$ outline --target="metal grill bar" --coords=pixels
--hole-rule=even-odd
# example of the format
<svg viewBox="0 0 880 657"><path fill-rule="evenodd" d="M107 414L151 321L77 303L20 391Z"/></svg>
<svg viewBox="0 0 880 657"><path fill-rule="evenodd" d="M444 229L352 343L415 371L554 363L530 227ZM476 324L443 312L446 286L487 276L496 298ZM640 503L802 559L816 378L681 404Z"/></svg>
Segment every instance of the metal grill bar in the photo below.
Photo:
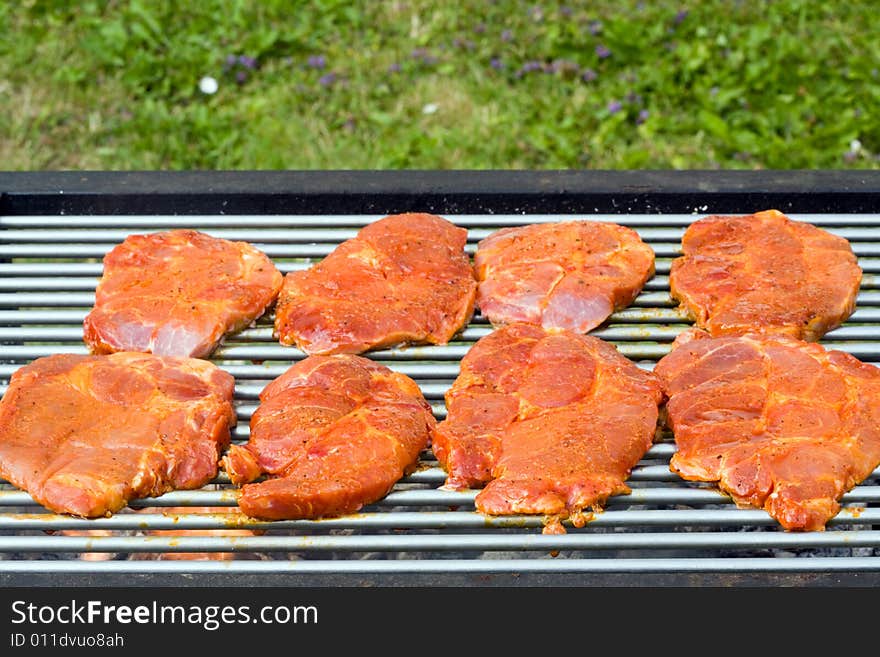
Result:
<svg viewBox="0 0 880 657"><path fill-rule="evenodd" d="M276 243L287 244L312 244L319 243L334 244L355 236L358 226L364 224L359 222L354 228L315 229L300 225L285 229L266 228L262 229L210 228L205 231L220 238L268 244ZM10 228L0 231L0 242L13 243L119 243L132 233L126 229L103 229L83 228L68 226L63 230L37 230ZM666 227L642 226L637 230L644 241L678 244L686 227ZM874 228L852 227L834 227L826 226L826 230L854 242L875 242L878 237ZM472 244L486 237L497 229L493 228L469 228L468 242Z"/></svg>
<svg viewBox="0 0 880 657"><path fill-rule="evenodd" d="M594 330L591 335L610 341L643 341L648 338L661 342L670 342L689 326L684 324L673 326L645 324L637 326L619 326ZM0 341L74 342L80 343L82 339L82 327L28 327L23 325L18 327L0 327ZM830 340L873 340L880 337L880 327L853 324L835 329L826 335ZM276 340L271 327L266 326L247 330L229 339L236 341L270 343L274 350ZM491 332L490 328L477 327L466 330L455 339L463 341L475 341ZM282 352L283 346L276 351Z"/></svg>
<svg viewBox="0 0 880 657"><path fill-rule="evenodd" d="M159 573L237 572L356 573L488 573L791 572L880 571L880 551L879 469L842 499L844 507L822 533L786 533L762 510L739 509L713 488L683 481L668 469L675 447L666 433L631 473L631 495L614 497L583 529L568 525L568 535L541 535L541 516L487 517L473 511L476 492L443 491L445 475L427 451L421 469L404 478L386 498L350 516L316 521L257 521L236 513L198 513L190 507L235 508L237 493L223 473L202 491L174 491L159 498L134 501L131 508L107 518L85 520L48 513L27 494L0 481L0 573L54 572ZM284 273L306 268L378 215L285 215L207 216L0 216L0 393L16 369L35 358L56 353L88 353L82 342L82 321L92 304L104 254L130 233L193 227L221 237L249 241L272 257ZM690 324L668 294L668 272L684 228L701 214L592 215L588 218L633 226L657 253L656 274L632 306L616 313L594 335L607 339L646 370L669 350L671 341ZM792 215L850 239L864 272L857 310L842 327L830 333L822 344L880 363L880 215ZM225 341L211 359L236 377L237 424L232 439L243 441L263 386L305 355L274 340L270 316ZM400 348L373 352L370 357L418 380L438 419L445 417L443 398L470 346L492 329L479 315L450 345ZM188 552L281 553L263 561L81 561L76 556L83 552L136 553ZM505 215L445 215L470 230L468 250L472 254L478 241L499 227L578 218L574 215ZM257 529L258 536L189 536L187 530ZM112 535L97 537L45 535L66 530L104 530ZM754 549L770 552L775 558L752 558ZM804 551L810 559L788 557L791 550ZM667 558L666 552L684 552L688 558ZM167 536L143 536L152 531L174 532ZM611 557L594 558L598 552L613 550ZM825 557L830 548L847 556ZM540 552L564 551L551 559ZM52 559L34 558L39 553L52 554ZM299 558L308 552L322 558Z"/></svg>
<svg viewBox="0 0 880 657"><path fill-rule="evenodd" d="M20 293L6 293L0 294L0 307L90 307L94 302L94 294L78 292L58 294L22 292ZM673 307L677 305L667 292L652 292L648 291L641 294L633 303L633 307ZM880 292L863 291L857 296L857 304L862 305L875 306L880 305Z"/></svg>
<svg viewBox="0 0 880 657"><path fill-rule="evenodd" d="M336 243L306 243L302 244L270 243L252 240L252 243L274 259L296 259L319 258L326 256L335 247ZM0 241L0 259L11 258L58 258L58 243L26 243L4 244ZM115 242L84 244L72 242L64 244L64 257L70 259L75 257L99 260L111 249L115 246ZM854 253L859 257L865 271L876 272L876 265L873 261L880 253L880 243L874 242L852 242ZM652 243L652 247L658 259L656 265L658 273L668 273L668 260L680 254L679 244L675 242L663 243ZM467 253L473 254L477 245L471 242L466 248ZM216 231L207 230L209 234L216 235Z"/></svg>
<svg viewBox="0 0 880 657"><path fill-rule="evenodd" d="M82 326L70 327L22 327L0 328L0 341L16 340L21 341L57 341L82 342ZM648 336L661 341L672 341L684 327L671 327L660 325L650 325L648 326L627 326L598 329L591 334L609 341L618 340L643 340ZM276 339L273 335L273 330L269 325L246 330L229 340L268 343L274 347ZM455 340L473 342L490 333L491 329L487 327L466 328Z"/></svg>
<svg viewBox="0 0 880 657"><path fill-rule="evenodd" d="M46 513L0 513L0 530L39 531L82 530L192 530L242 529L307 532L311 534L335 530L357 530L361 531L442 529L469 530L510 529L533 530L542 527L542 518L537 516L509 516L487 517L471 510L439 511L428 510L388 512L378 510L316 521L299 520L283 521L257 521L239 514L221 513L120 513L107 518L87 520ZM728 505L719 508L645 510L637 508L609 509L595 515L588 525L589 529L610 528L662 528L673 529L703 527L750 527L777 528L777 522L762 510L740 509ZM880 524L880 508L846 507L828 523L829 529ZM848 531L829 532L841 547L847 544ZM743 532L748 538L753 532Z"/></svg>
<svg viewBox="0 0 880 657"><path fill-rule="evenodd" d="M52 215L6 216L0 217L0 228L59 228L67 230L114 227L127 229L162 230L185 227L202 229L215 228L257 229L262 228L307 228L358 227L382 217L378 214L350 215L285 215L264 214L230 216L222 215L170 216L140 215L106 216L58 216ZM455 224L469 228L513 226L581 218L599 221L621 223L634 228L657 226L662 227L685 227L705 214L698 213L630 214L597 214L583 215L561 214L455 214ZM875 227L878 215L867 213L817 214L805 213L789 213L788 217L822 226Z"/></svg>
<svg viewBox="0 0 880 657"><path fill-rule="evenodd" d="M629 478L630 482L643 482L647 481L660 482L678 482L678 476L669 470L668 465L645 465L648 461L665 456L665 462L674 449L672 444L660 444L653 447L646 455L641 465L636 465L633 469ZM414 473L404 477L400 480L400 484L429 484L439 486L444 484L446 476L444 471L435 463L432 467L427 467ZM216 484L226 484L230 483L228 476L224 473L220 473L211 483ZM873 471L869 478L880 477L880 468ZM856 490L868 493L864 485ZM1 478L0 483L4 483Z"/></svg>
<svg viewBox="0 0 880 657"><path fill-rule="evenodd" d="M277 361L282 360L292 363L303 358L302 354L294 350L276 345L259 346L247 345L227 345L219 348L215 353L215 358L220 361ZM469 345L449 344L451 345L429 348L419 347L377 352L376 357L380 359L391 358L412 361L423 361L429 359L441 361L459 361L468 351ZM84 354L89 351L83 345L60 344L56 346L50 345L20 346L16 345L4 345L3 350L8 357L19 359L35 358L56 353ZM669 343L645 342L629 343L621 342L616 346L622 354L633 360L657 360L667 354L671 347ZM880 355L880 343L855 341L849 342L822 342L828 348L847 352L861 359L870 361L877 360Z"/></svg>
<svg viewBox="0 0 880 657"><path fill-rule="evenodd" d="M629 495L611 497L607 503L609 507L635 504L668 505L725 504L728 499L713 489L674 487L670 488L635 488ZM380 507L419 506L472 507L477 491L451 491L436 489L424 490L394 490L375 504ZM236 506L238 494L233 490L198 490L194 491L173 491L159 497L132 501L130 507L135 508L162 506ZM868 486L862 485L843 496L843 502L880 502L880 486ZM0 491L0 506L27 506L36 504L28 493L17 491Z"/></svg>
<svg viewBox="0 0 880 657"><path fill-rule="evenodd" d="M652 532L648 533L571 533L563 535L544 535L533 533L518 533L438 535L400 535L389 541L387 535L319 536L189 537L159 537L155 536L113 537L32 536L0 537L0 552L40 552L48 550L55 552L237 552L244 551L273 552L332 551L355 552L434 551L480 551L623 550L631 549L652 550L692 550L721 549L732 551L745 549L790 548L802 549L839 547L842 543L839 532L815 532L802 536L781 532L740 533L730 534L722 532ZM880 531L849 531L845 542L848 547L880 547Z"/></svg>
<svg viewBox="0 0 880 657"><path fill-rule="evenodd" d="M0 310L0 326L5 325L27 326L31 324L42 325L71 324L80 324L89 310L84 308L79 310L20 310L8 311ZM688 323L676 308L627 308L613 314L609 319L610 324L633 323L670 323L677 324ZM854 324L880 321L880 308L865 307L856 309L848 322L848 329ZM863 288L877 287L873 279L863 281ZM478 317L472 322L472 326L481 326L487 322ZM246 330L240 334L246 337L251 334Z"/></svg>
<svg viewBox="0 0 880 657"><path fill-rule="evenodd" d="M429 573L505 574L540 573L619 573L630 574L653 573L799 573L880 572L880 557L750 558L661 558L653 559L631 558L605 559L547 557L542 559L444 559L386 560L212 561L109 561L105 562L69 561L52 562L51 567L54 573L79 573L99 571L103 573L150 574L252 573L341 574L364 573L422 574ZM47 570L47 563L43 561L0 561L0 573L33 573Z"/></svg>
<svg viewBox="0 0 880 657"><path fill-rule="evenodd" d="M633 469L629 478L629 482L678 482L678 476L669 470L668 465L637 465ZM428 467L400 479L400 484L427 484L441 486L445 483L446 473L436 464L432 467ZM668 446L670 454L674 446L670 444L655 445L643 459L643 464L658 457L666 451L660 449ZM213 484L229 484L230 480L225 473L221 473L210 482ZM868 479L880 477L880 468L874 470ZM861 491L865 490L863 486L856 490ZM664 460L668 460L669 453ZM5 483L1 478L0 483Z"/></svg>

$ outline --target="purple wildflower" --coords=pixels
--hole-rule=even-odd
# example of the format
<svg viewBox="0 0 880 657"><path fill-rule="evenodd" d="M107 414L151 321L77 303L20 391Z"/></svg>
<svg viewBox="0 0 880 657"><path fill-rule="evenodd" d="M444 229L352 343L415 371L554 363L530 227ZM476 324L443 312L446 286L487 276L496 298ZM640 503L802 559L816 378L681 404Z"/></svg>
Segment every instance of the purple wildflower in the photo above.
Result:
<svg viewBox="0 0 880 657"><path fill-rule="evenodd" d="M581 76L584 82L590 82L594 81L598 77L596 72L592 69L588 68L583 71Z"/></svg>
<svg viewBox="0 0 880 657"><path fill-rule="evenodd" d="M605 59L611 56L611 52L604 44L598 44L595 49L596 55L601 59Z"/></svg>
<svg viewBox="0 0 880 657"><path fill-rule="evenodd" d="M237 62L246 68L250 69L254 69L256 66L256 59L252 57L244 55L240 55Z"/></svg>
<svg viewBox="0 0 880 657"><path fill-rule="evenodd" d="M247 72L243 70L239 70L236 74L235 78L237 83L242 84L246 82L248 78Z"/></svg>
<svg viewBox="0 0 880 657"><path fill-rule="evenodd" d="M613 115L619 112L622 108L622 103L616 100L612 100L614 101L609 102L607 106L607 110L609 114Z"/></svg>
<svg viewBox="0 0 880 657"><path fill-rule="evenodd" d="M228 69L235 65L237 61L237 57L233 53L226 56L224 63L224 67Z"/></svg>
<svg viewBox="0 0 880 657"><path fill-rule="evenodd" d="M395 63L390 64L386 70L390 73L396 73L401 72L402 68L400 64L395 62Z"/></svg>
<svg viewBox="0 0 880 657"><path fill-rule="evenodd" d="M681 24L686 18L689 14L689 10L680 10L675 16L673 20L673 24L677 25Z"/></svg>
<svg viewBox="0 0 880 657"><path fill-rule="evenodd" d="M535 60L531 60L524 63L521 67L517 73L517 76L520 77L524 74L543 70L543 64L539 61Z"/></svg>
<svg viewBox="0 0 880 657"><path fill-rule="evenodd" d="M483 34L486 30L486 25L483 23L478 23L478 24L474 26L474 32L478 34Z"/></svg>
<svg viewBox="0 0 880 657"><path fill-rule="evenodd" d="M502 70L505 66L501 59L497 58L498 57L493 57L490 61L490 67L496 70Z"/></svg>
<svg viewBox="0 0 880 657"><path fill-rule="evenodd" d="M423 64L428 65L434 65L439 61L437 57L430 54L428 50L420 47L412 50L410 54L412 59L421 59Z"/></svg>
<svg viewBox="0 0 880 657"><path fill-rule="evenodd" d="M650 112L646 109L642 109L638 114L636 120L636 124L639 125L643 124L650 116Z"/></svg>
<svg viewBox="0 0 880 657"><path fill-rule="evenodd" d="M307 64L310 68L319 69L324 69L326 65L326 58L322 55L313 55L308 57Z"/></svg>
<svg viewBox="0 0 880 657"><path fill-rule="evenodd" d="M595 36L601 33L602 29L602 25L601 21L594 20L589 23L588 28L591 34Z"/></svg>
<svg viewBox="0 0 880 657"><path fill-rule="evenodd" d="M500 36L500 37L503 42L508 42L512 41L513 37L513 34L511 30L507 29L503 31L502 32Z"/></svg>
<svg viewBox="0 0 880 657"><path fill-rule="evenodd" d="M335 82L337 78L337 74L331 71L324 75L320 77L318 81L322 86L327 87L331 86Z"/></svg>
<svg viewBox="0 0 880 657"><path fill-rule="evenodd" d="M561 6L563 7L560 7L559 11L562 16L569 17L572 15L573 11L571 7L565 6Z"/></svg>

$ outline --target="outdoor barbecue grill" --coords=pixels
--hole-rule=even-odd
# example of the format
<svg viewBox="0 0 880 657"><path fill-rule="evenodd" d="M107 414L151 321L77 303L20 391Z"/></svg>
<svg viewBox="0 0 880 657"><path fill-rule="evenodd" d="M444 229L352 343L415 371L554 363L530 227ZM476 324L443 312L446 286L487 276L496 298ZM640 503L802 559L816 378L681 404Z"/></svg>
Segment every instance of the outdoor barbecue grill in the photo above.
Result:
<svg viewBox="0 0 880 657"><path fill-rule="evenodd" d="M771 207L850 239L864 273L856 313L822 342L869 362L880 362L880 177L877 172L654 172L426 172L0 173L0 384L4 392L11 373L35 358L56 353L88 353L82 341L82 320L91 306L104 254L130 234L191 227L220 237L251 242L270 256L284 273L310 266L366 223L391 213L413 210L435 212L468 229L471 254L477 241L500 227L574 218L612 221L634 228L656 253L656 273L633 304L593 332L647 370L668 351L675 336L689 325L669 296L668 272L687 224L712 213L746 214ZM131 503L131 510L104 519L84 520L53 514L7 483L0 483L0 585L177 583L321 585L381 584L466 585L499 584L878 584L880 574L880 470L844 497L844 508L824 532L787 533L762 509L739 509L710 485L683 481L668 470L675 443L665 434L631 473L632 495L616 497L581 530L568 525L566 535L541 535L541 516L487 517L474 511L475 492L443 491L444 474L428 450L419 469L401 481L386 498L353 515L316 521L257 522L238 515L192 513L189 507L235 507L236 491L223 474L203 490L175 492ZM235 376L238 419L232 440L244 442L260 390L305 354L272 338L271 315L225 342L210 359ZM446 415L442 396L457 375L460 358L491 327L478 315L450 345L385 349L367 355L417 380L439 419ZM241 558L224 561L159 559L165 552L230 552ZM192 536L187 529L260 529L256 536ZM60 530L108 530L105 536L66 536ZM107 554L105 561L83 559L89 553ZM161 513L169 507L183 507L183 512ZM143 535L149 530L169 530L161 535Z"/></svg>

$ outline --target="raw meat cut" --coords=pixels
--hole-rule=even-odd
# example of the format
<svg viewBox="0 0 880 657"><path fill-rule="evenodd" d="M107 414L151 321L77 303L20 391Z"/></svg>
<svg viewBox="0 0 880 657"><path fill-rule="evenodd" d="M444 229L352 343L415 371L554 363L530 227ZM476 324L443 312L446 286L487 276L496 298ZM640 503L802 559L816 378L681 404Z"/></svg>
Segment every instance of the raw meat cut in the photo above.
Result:
<svg viewBox="0 0 880 657"><path fill-rule="evenodd" d="M276 309L275 332L282 345L294 345L309 354L360 353L373 349L405 343L446 344L472 317L476 287L469 256L464 252L467 231L440 217L428 214L410 213L389 216L365 226L355 237L342 243L324 259L307 270L291 272L286 275Z"/></svg>
<svg viewBox="0 0 880 657"><path fill-rule="evenodd" d="M476 305L494 326L518 322L526 322L549 328L562 328L585 333L600 325L615 311L630 305L654 273L654 252L634 230L617 224L587 221L566 221L500 229L479 242L474 261L478 285Z"/></svg>
<svg viewBox="0 0 880 657"><path fill-rule="evenodd" d="M818 341L824 334L840 325L854 310L862 273L848 241L810 224L792 220L774 209L745 216L711 216L698 220L689 226L682 239L683 256L673 261L670 274L670 287L673 298L679 300L696 324L714 336L740 334L749 332L779 333L810 341Z"/></svg>
<svg viewBox="0 0 880 657"><path fill-rule="evenodd" d="M420 452L428 446L435 421L430 408L414 380L360 356L343 354L330 356L311 356L299 362L267 386L260 395L260 404L251 419L249 442L243 446L233 445L222 461L233 484L243 484L239 500L240 509L249 516L267 520L315 518L348 514L384 497L401 477L416 466ZM265 473L267 480L249 484Z"/></svg>
<svg viewBox="0 0 880 657"><path fill-rule="evenodd" d="M587 520L582 512L589 507L599 510L609 496L630 492L626 482L632 469L653 443L658 419L658 408L662 395L657 381L618 352L614 346L594 337L563 330L547 331L535 325L514 322L480 339L462 360L460 375L446 394L447 418L438 424L432 442L433 451L448 475L445 487L453 489L484 487L476 496L476 509L484 514L546 514L545 534L564 532L560 521L568 516L577 527Z"/></svg>
<svg viewBox="0 0 880 657"><path fill-rule="evenodd" d="M129 236L105 256L103 274L96 291L95 306L84 320L84 339L94 353L137 351L169 356L205 357L211 354L225 335L236 332L251 324L269 308L275 300L282 284L282 275L268 257L250 244L219 239L193 230L173 230L168 232Z"/></svg>
<svg viewBox="0 0 880 657"><path fill-rule="evenodd" d="M820 530L840 510L840 496L865 479L880 463L880 370L845 353L783 335L752 335L712 337L698 329L690 329L678 337L672 351L658 362L654 370L668 397L668 421L678 448L671 460L671 469L687 480L714 482L739 505L763 508L787 530Z"/></svg>
<svg viewBox="0 0 880 657"><path fill-rule="evenodd" d="M110 355L56 355L40 358L14 372L0 406L0 475L17 487L27 490L36 501L53 511L85 517L105 516L124 508L130 499L159 496L173 489L199 488L216 476L220 454L228 444L235 419L232 376L206 361L121 351Z"/></svg>

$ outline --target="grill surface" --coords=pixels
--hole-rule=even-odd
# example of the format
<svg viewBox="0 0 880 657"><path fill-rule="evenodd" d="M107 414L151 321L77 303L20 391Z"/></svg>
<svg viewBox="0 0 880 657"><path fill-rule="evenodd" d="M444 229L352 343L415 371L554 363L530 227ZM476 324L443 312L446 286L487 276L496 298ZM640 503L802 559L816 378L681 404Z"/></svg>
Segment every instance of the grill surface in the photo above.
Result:
<svg viewBox="0 0 880 657"><path fill-rule="evenodd" d="M418 574L438 583L457 574L492 576L674 576L678 582L692 574L767 574L795 576L880 573L880 506L880 470L844 497L845 507L823 533L786 533L762 510L740 510L710 487L682 481L668 470L674 444L667 434L632 472L632 495L612 498L606 510L581 529L570 527L563 536L542 536L540 516L488 518L474 512L474 493L441 491L445 476L429 451L423 454L423 467L399 483L387 498L351 516L317 521L254 522L240 515L195 513L186 507L235 506L235 491L222 474L207 488L132 503L130 511L91 521L51 514L8 484L0 482L0 577L52 574L131 575L150 573L288 574L319 583L350 574L364 582L385 574ZM196 228L219 237L250 241L273 258L283 273L307 267L367 223L384 215L138 216L0 216L0 383L4 392L11 373L36 357L57 353L88 353L82 342L82 320L92 303L103 255L129 234L181 227ZM650 369L687 325L668 295L668 273L685 227L702 214L589 215L635 228L657 253L656 274L630 308L617 313L593 334L611 342L642 367ZM872 363L880 360L880 214L791 214L792 218L808 221L849 239L865 272L856 311L844 326L828 334L822 342ZM236 402L239 418L233 441L247 440L249 420L263 386L305 355L294 348L282 347L272 338L271 317L264 317L256 326L228 339L211 359L236 377ZM370 357L416 379L440 419L446 415L442 396L457 374L460 357L491 327L478 315L454 343L372 352ZM472 215L440 213L468 230L471 254L477 241L499 227L574 218L586 215ZM166 552L233 552L242 558L228 561L156 559ZM257 528L257 536L192 536L184 530ZM70 536L58 530L107 530L105 536ZM161 513L163 507L185 507L182 513ZM89 553L107 554L107 560L83 559ZM168 530L161 535L144 536L145 530ZM741 214L764 208L742 207Z"/></svg>

